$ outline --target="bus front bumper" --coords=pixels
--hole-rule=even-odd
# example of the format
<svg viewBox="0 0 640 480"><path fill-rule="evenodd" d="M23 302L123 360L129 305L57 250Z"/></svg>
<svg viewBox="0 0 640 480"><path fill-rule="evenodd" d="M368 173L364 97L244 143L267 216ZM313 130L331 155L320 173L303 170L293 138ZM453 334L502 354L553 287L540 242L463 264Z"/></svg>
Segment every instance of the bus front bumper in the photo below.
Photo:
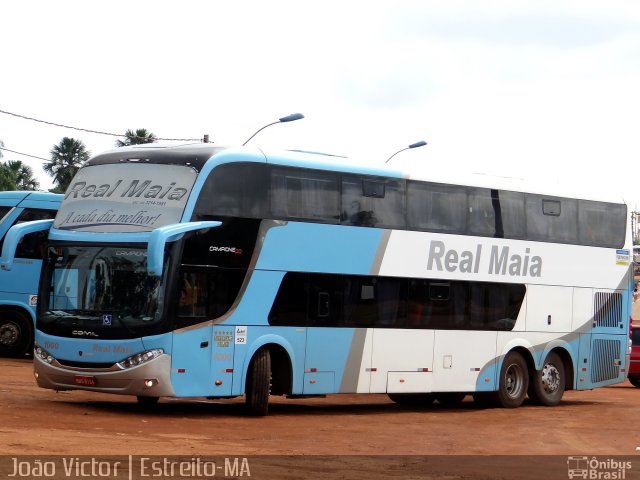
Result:
<svg viewBox="0 0 640 480"><path fill-rule="evenodd" d="M58 390L84 390L125 395L161 397L174 397L175 393L171 383L171 357L165 353L158 357L137 366L125 369L98 369L66 367L56 361L49 363L34 355L34 373L38 386L49 389Z"/></svg>

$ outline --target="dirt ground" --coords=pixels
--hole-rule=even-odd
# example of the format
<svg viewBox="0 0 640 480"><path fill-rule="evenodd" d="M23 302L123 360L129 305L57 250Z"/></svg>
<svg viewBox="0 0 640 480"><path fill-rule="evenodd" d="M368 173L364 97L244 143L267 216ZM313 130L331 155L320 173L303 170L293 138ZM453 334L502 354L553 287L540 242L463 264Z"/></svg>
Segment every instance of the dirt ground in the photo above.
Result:
<svg viewBox="0 0 640 480"><path fill-rule="evenodd" d="M269 416L261 418L245 417L241 401L176 400L162 399L155 408L145 410L138 406L134 398L78 391L58 393L36 387L30 360L0 359L2 382L0 389L0 453L6 470L8 461L16 456L178 456L197 458L202 456L249 457L256 465L252 478L363 478L401 478L496 478L493 470L508 471L508 465L498 466L492 455L518 456L518 468L530 461L533 473L543 463L561 478L567 478L567 456L629 456L638 466L624 477L640 471L640 390L627 383L591 391L567 392L559 407L543 407L527 404L517 409L480 408L469 396L458 407L430 406L419 409L397 406L384 395L335 395L322 399L290 400L274 397ZM527 478L522 473L504 478ZM310 475L317 470L326 476ZM542 478L539 471L532 478ZM256 475L261 470L266 476Z"/></svg>

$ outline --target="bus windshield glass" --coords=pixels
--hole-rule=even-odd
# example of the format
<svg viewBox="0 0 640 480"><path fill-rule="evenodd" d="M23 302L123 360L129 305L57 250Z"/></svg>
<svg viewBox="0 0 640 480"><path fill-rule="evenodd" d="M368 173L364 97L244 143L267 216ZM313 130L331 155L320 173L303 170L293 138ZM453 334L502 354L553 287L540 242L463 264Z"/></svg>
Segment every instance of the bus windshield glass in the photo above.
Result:
<svg viewBox="0 0 640 480"><path fill-rule="evenodd" d="M197 171L189 166L159 164L154 165L135 163L89 165L79 170L67 190L54 224L54 228L102 232L143 232L180 221L190 193L197 176Z"/></svg>
<svg viewBox="0 0 640 480"><path fill-rule="evenodd" d="M49 293L42 297L41 314L38 320L42 329L61 333L70 330L91 332L86 335L108 338L115 336L133 337L155 331L162 319L162 278L147 275L147 252L144 248L88 247L72 247L51 247L44 278L50 283Z"/></svg>

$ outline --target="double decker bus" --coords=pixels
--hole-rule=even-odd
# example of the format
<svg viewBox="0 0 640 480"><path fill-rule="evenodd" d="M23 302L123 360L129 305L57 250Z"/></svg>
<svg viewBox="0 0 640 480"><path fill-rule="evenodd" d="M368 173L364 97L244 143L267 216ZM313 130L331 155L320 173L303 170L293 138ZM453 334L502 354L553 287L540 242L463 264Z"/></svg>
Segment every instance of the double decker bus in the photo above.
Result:
<svg viewBox="0 0 640 480"><path fill-rule="evenodd" d="M466 395L504 407L519 407L525 399L544 405L558 405L566 389L586 390L625 381L629 361L628 338L632 287L631 231L627 206L619 199L602 195L572 196L544 188L522 188L501 180L448 181L410 174L385 167L350 166L345 159L296 151L269 152L253 147L225 148L201 144L177 146L144 145L107 152L90 159L71 182L56 218L14 227L14 244L25 232L48 231L47 254L41 277L34 366L38 386L56 390L85 390L135 396L141 404L154 404L161 397L233 398L244 395L249 414L267 415L270 395L301 397L339 393L386 393L395 402L417 404L460 402ZM11 269L14 246L5 242L1 264Z"/></svg>
<svg viewBox="0 0 640 480"><path fill-rule="evenodd" d="M25 237L17 248L15 266L12 272L0 270L0 357L22 357L32 352L34 335L38 284L44 250L40 248L47 235L43 231ZM5 235L12 226L20 223L43 219L53 219L64 195L42 192L20 191L2 191L0 195L0 246L4 241Z"/></svg>

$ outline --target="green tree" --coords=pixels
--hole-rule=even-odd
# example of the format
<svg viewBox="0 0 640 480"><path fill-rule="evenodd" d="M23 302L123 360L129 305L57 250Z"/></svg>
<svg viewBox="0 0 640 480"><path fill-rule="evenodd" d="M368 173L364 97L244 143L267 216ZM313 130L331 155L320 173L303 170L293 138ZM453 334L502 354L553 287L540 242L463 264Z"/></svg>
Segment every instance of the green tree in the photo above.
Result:
<svg viewBox="0 0 640 480"><path fill-rule="evenodd" d="M16 180L14 174L11 170L6 164L2 163L0 166L0 191L4 191L17 190Z"/></svg>
<svg viewBox="0 0 640 480"><path fill-rule="evenodd" d="M11 172L8 167L4 164L0 164L0 191L16 190L15 180ZM3 152L0 148L0 160L3 156ZM0 139L0 147L4 147L3 143Z"/></svg>
<svg viewBox="0 0 640 480"><path fill-rule="evenodd" d="M68 137L64 137L61 141L50 150L51 161L43 165L44 170L54 179L54 188L50 190L55 193L64 193L81 165L89 159L90 155L82 141Z"/></svg>
<svg viewBox="0 0 640 480"><path fill-rule="evenodd" d="M14 175L16 185L18 190L29 191L34 191L39 189L39 182L34 178L33 169L19 160L15 160L5 163Z"/></svg>
<svg viewBox="0 0 640 480"><path fill-rule="evenodd" d="M119 147L141 144L152 143L156 141L157 137L151 132L144 128L140 128L135 130L127 129L124 136L126 138L123 140L117 140L114 144Z"/></svg>

